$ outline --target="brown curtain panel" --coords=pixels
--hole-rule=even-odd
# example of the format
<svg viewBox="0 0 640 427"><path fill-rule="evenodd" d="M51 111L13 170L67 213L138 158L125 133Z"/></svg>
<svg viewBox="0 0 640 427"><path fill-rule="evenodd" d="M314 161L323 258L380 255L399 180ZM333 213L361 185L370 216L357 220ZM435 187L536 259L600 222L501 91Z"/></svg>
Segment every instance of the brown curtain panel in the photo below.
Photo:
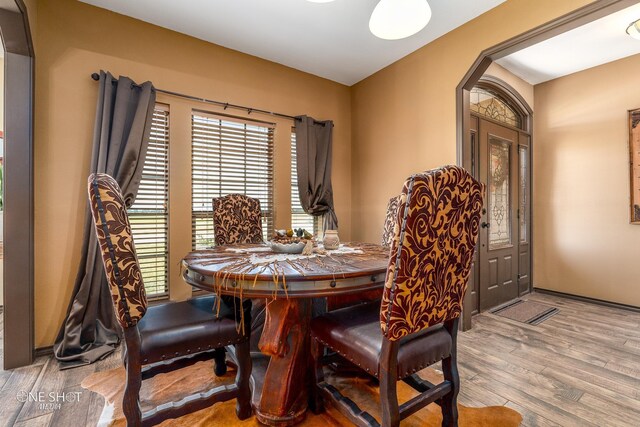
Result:
<svg viewBox="0 0 640 427"><path fill-rule="evenodd" d="M323 226L325 230L337 229L338 221L335 213L331 178L332 168L332 143L333 121L317 121L307 116L297 116L295 122L295 127L297 158L298 187L301 204L305 212L311 215L323 217Z"/></svg>
<svg viewBox="0 0 640 427"><path fill-rule="evenodd" d="M149 81L139 86L127 77L114 78L111 74L101 71L93 141L93 147L90 173L100 172L112 175L121 187L127 206L131 206L137 194L149 140L156 94L153 86ZM103 358L112 352L120 341L121 332L114 315L110 291L107 284L97 239L93 228L91 215L87 204L84 226L84 240L80 264L66 318L61 327L54 348L54 353L63 369L92 363ZM88 198L83 194L83 203Z"/></svg>

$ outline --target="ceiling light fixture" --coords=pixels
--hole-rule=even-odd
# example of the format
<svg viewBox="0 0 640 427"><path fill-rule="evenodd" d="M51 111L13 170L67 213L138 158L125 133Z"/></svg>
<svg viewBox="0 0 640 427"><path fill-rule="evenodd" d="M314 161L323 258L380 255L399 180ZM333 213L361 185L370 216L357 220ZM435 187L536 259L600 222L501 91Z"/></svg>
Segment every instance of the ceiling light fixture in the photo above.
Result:
<svg viewBox="0 0 640 427"><path fill-rule="evenodd" d="M640 19L633 22L628 26L626 30L627 34L636 39L640 40Z"/></svg>
<svg viewBox="0 0 640 427"><path fill-rule="evenodd" d="M431 18L431 8L426 0L380 0L373 12L370 19L369 24L370 31L376 36L382 39L391 40L396 40L405 38L413 35L419 32L427 25Z"/></svg>

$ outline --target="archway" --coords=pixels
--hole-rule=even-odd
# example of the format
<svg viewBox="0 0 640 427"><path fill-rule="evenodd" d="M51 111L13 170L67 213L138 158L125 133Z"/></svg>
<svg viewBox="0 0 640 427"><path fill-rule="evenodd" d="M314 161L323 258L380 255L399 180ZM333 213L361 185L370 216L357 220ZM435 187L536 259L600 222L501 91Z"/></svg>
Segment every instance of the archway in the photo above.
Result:
<svg viewBox="0 0 640 427"><path fill-rule="evenodd" d="M638 2L631 0L599 0L572 12L492 47L482 51L460 82L456 89L456 129L457 163L470 170L472 166L470 158L465 158L464 154L466 150L470 150L470 124L471 118L469 106L470 100L470 92L480 79L493 61L588 23L630 6ZM463 312L463 330L471 329L471 312L465 299L465 308ZM535 251L534 242L531 240L531 252ZM530 279L533 284L533 274Z"/></svg>

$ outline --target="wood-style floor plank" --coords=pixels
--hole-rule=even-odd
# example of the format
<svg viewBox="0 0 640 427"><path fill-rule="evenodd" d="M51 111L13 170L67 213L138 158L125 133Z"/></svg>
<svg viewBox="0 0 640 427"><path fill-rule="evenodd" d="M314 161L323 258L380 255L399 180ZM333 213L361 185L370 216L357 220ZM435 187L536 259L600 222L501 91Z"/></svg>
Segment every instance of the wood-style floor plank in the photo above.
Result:
<svg viewBox="0 0 640 427"><path fill-rule="evenodd" d="M459 364L461 379L460 402L468 406L484 406L503 405L517 410L523 417L522 425L528 427L587 426L637 426L640 412L640 313L544 294L532 294L524 298L559 308L559 312L539 325L533 326L486 313L473 317L473 330L459 334ZM92 372L109 370L122 365L119 349L97 364L60 372L54 359L46 357L38 358L33 366L11 371L0 371L0 425L47 427L81 425L96 426L105 400L96 394L80 388L80 381ZM16 401L16 393L22 390L65 392L83 391L80 403L63 405L58 411L40 411L36 405Z"/></svg>
<svg viewBox="0 0 640 427"><path fill-rule="evenodd" d="M529 395L545 402L561 408L581 419L582 422L586 423L594 419L602 419L608 415L607 407L599 406L593 407L583 403L579 400L585 392L560 381L513 365L489 354L479 352L475 353L470 348L462 348L459 355L460 359L469 360L475 366L483 365L484 367L479 376L483 376L502 383L508 387L523 390ZM621 426L625 425L634 426L624 417L619 417L615 414L610 414L609 419Z"/></svg>
<svg viewBox="0 0 640 427"><path fill-rule="evenodd" d="M0 425L5 426L12 426L16 421L18 415L24 404L28 399L28 395L32 390L43 369L43 365L32 365L12 370L10 376L0 391L0 402L3 402L0 406Z"/></svg>
<svg viewBox="0 0 640 427"><path fill-rule="evenodd" d="M65 393L79 393L79 400L73 403L65 403L63 407L59 410L55 411L51 420L50 426L61 427L66 427L74 425L88 425L87 420L89 417L89 408L94 409L91 404L90 393L83 389L80 385L77 385L64 390Z"/></svg>
<svg viewBox="0 0 640 427"><path fill-rule="evenodd" d="M86 423L87 426L97 426L101 415L105 405L105 399L97 393L89 393L85 390L82 395L88 394L89 404Z"/></svg>
<svg viewBox="0 0 640 427"><path fill-rule="evenodd" d="M578 347L576 345L569 342L547 334L539 328L529 325L522 326L514 321L509 320L490 315L484 315L476 324L480 333L484 333L493 334L495 340L512 342L514 347L511 351L521 349L525 346L535 347L551 354L556 353L587 362L599 366L605 366L609 359L590 349Z"/></svg>
<svg viewBox="0 0 640 427"><path fill-rule="evenodd" d="M18 421L13 424L13 427L49 427L54 414L53 412L34 418L22 421Z"/></svg>
<svg viewBox="0 0 640 427"><path fill-rule="evenodd" d="M46 414L55 412L54 405L42 409L42 403L58 403L56 402L49 402L50 397L48 393L57 393L63 389L65 373L59 370L55 359L47 358L43 367L38 376L33 386L29 391L35 394L40 393L44 393L44 399L36 399L25 402L16 418L16 422L24 421L39 417ZM58 399L54 395L53 399Z"/></svg>
<svg viewBox="0 0 640 427"><path fill-rule="evenodd" d="M551 421L532 411L522 406L510 401L508 401L505 406L515 410L521 414L523 418L521 425L523 427L557 427L561 425L557 423L552 421Z"/></svg>
<svg viewBox="0 0 640 427"><path fill-rule="evenodd" d="M546 367L543 373L546 377L558 380L577 389L581 389L587 394L596 395L608 402L616 403L626 407L625 413L631 411L640 414L640 400L629 396L618 390L606 386L602 386L593 381L589 381L594 378L592 377L586 379L580 378L573 373L550 367ZM629 394L635 395L634 390Z"/></svg>
<svg viewBox="0 0 640 427"><path fill-rule="evenodd" d="M547 419L567 427L588 426L602 427L597 424L580 419L574 414L566 410L562 406L558 406L545 400L529 394L524 390L505 384L483 375L479 375L470 380L475 384L507 398L511 401Z"/></svg>
<svg viewBox="0 0 640 427"><path fill-rule="evenodd" d="M625 341L625 346L633 347L635 348L639 348L640 350L640 340L630 340L632 339Z"/></svg>
<svg viewBox="0 0 640 427"><path fill-rule="evenodd" d="M460 390L459 397L460 402L467 406L479 407L488 406L502 406L506 405L508 401L503 397L482 388L476 386L471 382L465 382L465 387Z"/></svg>

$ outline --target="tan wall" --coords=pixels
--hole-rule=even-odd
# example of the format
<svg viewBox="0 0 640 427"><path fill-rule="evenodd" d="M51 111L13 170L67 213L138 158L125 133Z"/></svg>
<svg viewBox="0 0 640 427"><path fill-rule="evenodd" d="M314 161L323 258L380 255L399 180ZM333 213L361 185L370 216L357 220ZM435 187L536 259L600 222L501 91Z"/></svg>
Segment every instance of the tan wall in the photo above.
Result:
<svg viewBox="0 0 640 427"><path fill-rule="evenodd" d="M388 198L400 191L404 179L414 172L456 162L455 89L482 50L591 2L583 0L566 1L544 0L533 2L529 0L509 0L498 7L438 39L354 86L352 92L353 170L353 237L359 240L379 241Z"/></svg>
<svg viewBox="0 0 640 427"><path fill-rule="evenodd" d="M640 225L629 225L629 166L627 110L640 108L640 87L635 83L640 65L640 55L631 57L535 86L534 155L534 278L537 287L621 303L640 306L640 295L638 262L640 258Z"/></svg>
<svg viewBox="0 0 640 427"><path fill-rule="evenodd" d="M89 168L97 85L89 76L100 68L141 81L150 80L160 88L293 115L306 114L322 119L334 119L334 191L341 236L351 238L351 113L349 87L144 23L72 0L37 1L36 80L35 179L35 346L41 347L53 344L70 298L80 254L86 195L85 183ZM172 298L186 298L190 292L178 276L177 265L181 256L190 250L190 162L189 113L194 104L168 97L161 97L171 108L170 200L171 282ZM276 133L275 189L276 227L285 227L289 222L289 135L292 121L279 121ZM34 1L29 1L30 13L34 12ZM268 121L270 116L255 116Z"/></svg>

